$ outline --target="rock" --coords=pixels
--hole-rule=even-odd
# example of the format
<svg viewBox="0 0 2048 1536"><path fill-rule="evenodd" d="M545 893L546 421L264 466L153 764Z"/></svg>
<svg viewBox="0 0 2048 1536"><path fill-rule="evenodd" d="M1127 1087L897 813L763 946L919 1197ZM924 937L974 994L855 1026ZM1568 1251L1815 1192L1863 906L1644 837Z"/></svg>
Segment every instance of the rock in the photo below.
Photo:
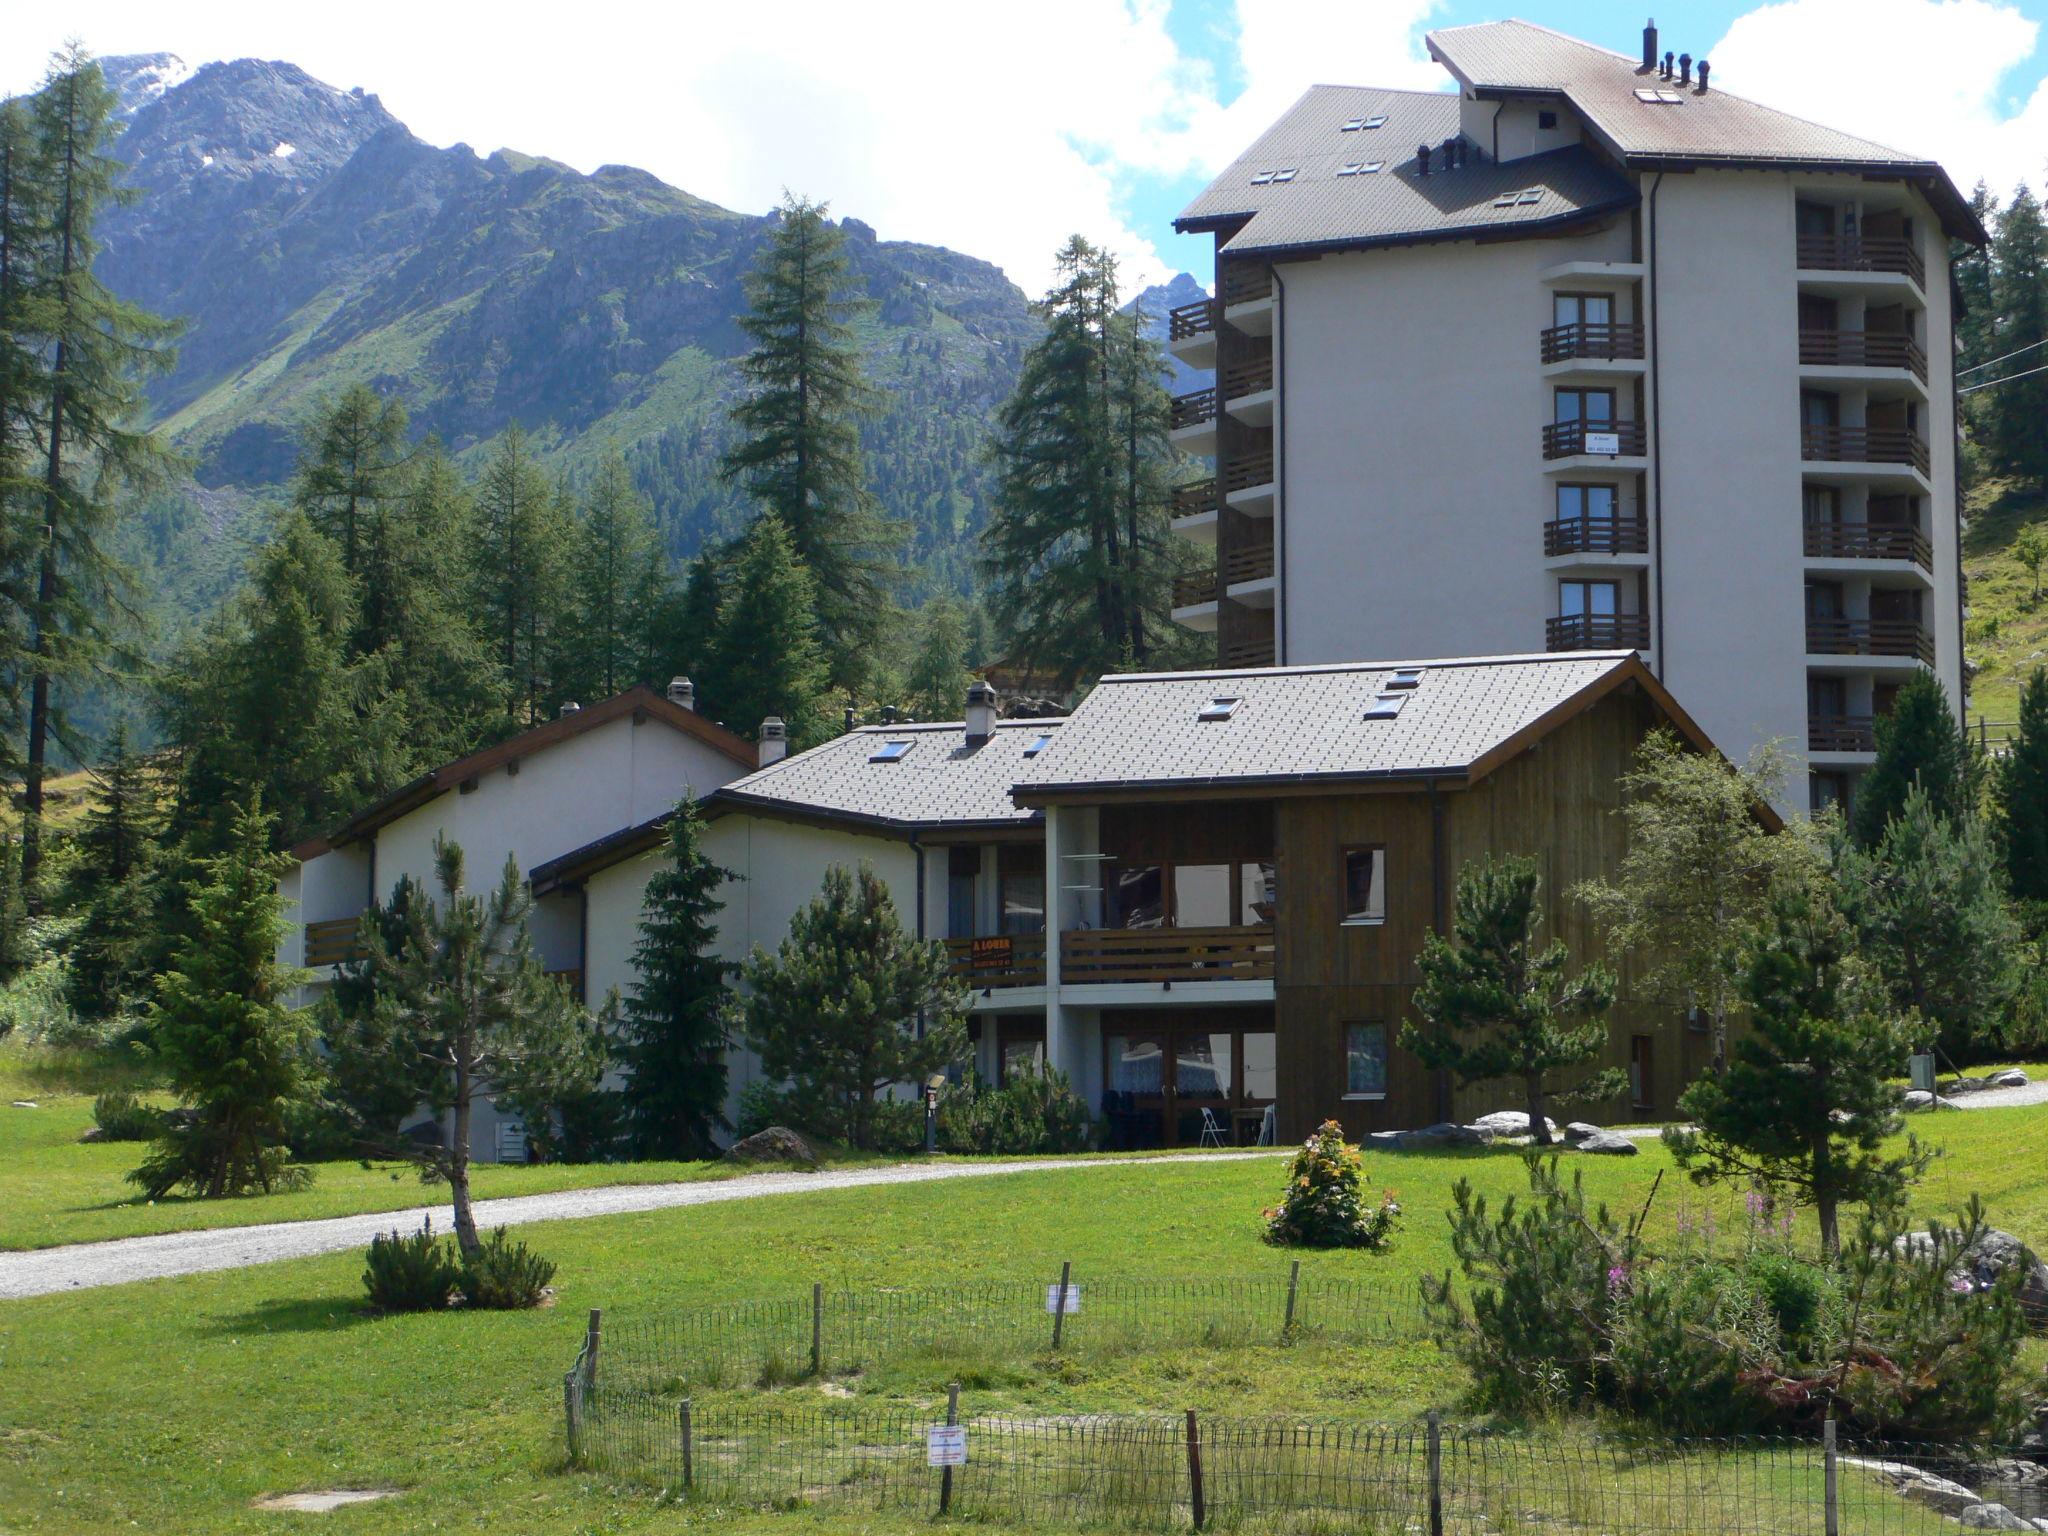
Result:
<svg viewBox="0 0 2048 1536"><path fill-rule="evenodd" d="M1987 1229L1960 1255L1951 1270L1951 1279L1968 1280L1973 1288L1988 1288L2007 1272L2016 1269L2021 1273L2019 1300L2030 1326L2037 1330L2048 1329L2048 1267L2014 1235L1995 1229ZM1901 1252L1924 1253L1932 1242L1927 1232L1907 1233L1896 1240L1895 1249Z"/></svg>
<svg viewBox="0 0 2048 1536"><path fill-rule="evenodd" d="M1494 1133L1476 1124L1469 1126L1443 1122L1416 1130L1396 1132L1393 1145L1402 1150L1424 1150L1455 1146L1487 1146L1495 1140Z"/></svg>
<svg viewBox="0 0 2048 1536"><path fill-rule="evenodd" d="M1996 1088L2013 1088L2027 1086L2031 1080L2024 1070L2013 1068L1993 1074L1988 1080L1990 1086Z"/></svg>
<svg viewBox="0 0 2048 1536"><path fill-rule="evenodd" d="M1975 1492L1957 1483L1929 1474L1924 1474L1904 1484L1900 1491L1902 1497L1928 1506L1943 1514L1959 1515L1964 1509L1982 1507L1982 1502Z"/></svg>
<svg viewBox="0 0 2048 1536"><path fill-rule="evenodd" d="M16 1100L12 1102L12 1107L19 1109L35 1109L39 1107L36 1101L22 1100Z"/></svg>
<svg viewBox="0 0 2048 1536"><path fill-rule="evenodd" d="M104 1128L97 1126L93 1126L86 1129L79 1138L80 1143L96 1143L106 1140Z"/></svg>
<svg viewBox="0 0 2048 1536"><path fill-rule="evenodd" d="M1531 1119L1525 1111L1504 1110L1479 1117L1471 1123L1473 1127L1490 1133L1494 1136L1511 1136L1531 1134ZM1557 1124L1546 1117L1546 1125L1553 1137L1557 1134Z"/></svg>
<svg viewBox="0 0 2048 1536"><path fill-rule="evenodd" d="M1948 1097L1935 1095L1923 1090L1907 1090L1903 1098L1903 1107L1909 1111L1923 1110L1933 1108L1957 1108L1956 1100Z"/></svg>
<svg viewBox="0 0 2048 1536"><path fill-rule="evenodd" d="M2000 1458L1988 1462L1974 1464L1967 1469L1976 1481L2001 1483L2009 1485L2032 1486L2048 1483L2048 1467L2039 1463L2013 1458Z"/></svg>
<svg viewBox="0 0 2048 1536"><path fill-rule="evenodd" d="M1961 1510L1957 1517L1960 1524L1967 1528L2032 1532L2036 1529L2031 1521L2020 1516L2003 1505L1995 1503L1978 1503Z"/></svg>
<svg viewBox="0 0 2048 1536"><path fill-rule="evenodd" d="M798 1133L785 1127L771 1126L753 1135L737 1141L725 1152L723 1160L730 1162L777 1162L800 1163L814 1168L818 1161L816 1153Z"/></svg>
<svg viewBox="0 0 2048 1536"><path fill-rule="evenodd" d="M374 1488L370 1489L324 1490L270 1495L256 1499L251 1507L263 1510L305 1512L329 1512L346 1506L375 1501L396 1496L400 1490L393 1488Z"/></svg>
<svg viewBox="0 0 2048 1536"><path fill-rule="evenodd" d="M1577 1149L1583 1153L1628 1156L1638 1155L1639 1150L1637 1143L1632 1139L1613 1131L1601 1130L1576 1142Z"/></svg>
<svg viewBox="0 0 2048 1536"><path fill-rule="evenodd" d="M1602 1128L1585 1122L1570 1122L1564 1128L1563 1135L1566 1142L1577 1143L1602 1134Z"/></svg>

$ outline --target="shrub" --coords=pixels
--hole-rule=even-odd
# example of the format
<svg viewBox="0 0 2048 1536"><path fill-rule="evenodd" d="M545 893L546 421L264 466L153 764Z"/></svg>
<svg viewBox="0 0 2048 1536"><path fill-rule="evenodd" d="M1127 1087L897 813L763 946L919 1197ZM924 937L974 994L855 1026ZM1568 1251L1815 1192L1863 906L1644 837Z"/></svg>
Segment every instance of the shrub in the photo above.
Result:
<svg viewBox="0 0 2048 1536"><path fill-rule="evenodd" d="M937 1140L941 1150L952 1153L1016 1155L1083 1151L1089 1146L1093 1127L1086 1106L1063 1073L1051 1067L1032 1073L1019 1073L998 1089L973 1076L945 1092L938 1111Z"/></svg>
<svg viewBox="0 0 2048 1536"><path fill-rule="evenodd" d="M459 1286L469 1306L495 1310L516 1310L535 1306L542 1300L556 1271L556 1265L529 1250L524 1243L508 1243L506 1228L498 1227L463 1265Z"/></svg>
<svg viewBox="0 0 2048 1536"><path fill-rule="evenodd" d="M372 1306L386 1312L432 1311L446 1306L462 1279L462 1270L447 1240L435 1238L429 1218L418 1232L407 1235L396 1231L375 1237L369 1247L363 1280Z"/></svg>
<svg viewBox="0 0 2048 1536"><path fill-rule="evenodd" d="M1362 1164L1357 1150L1344 1142L1341 1126L1334 1120L1324 1122L1296 1153L1289 1166L1287 1186L1280 1205L1265 1211L1266 1241L1283 1246L1381 1248L1388 1242L1401 1210L1390 1191L1373 1206L1362 1193Z"/></svg>
<svg viewBox="0 0 2048 1536"><path fill-rule="evenodd" d="M162 1120L159 1112L142 1103L133 1093L123 1090L113 1090L97 1095L93 1109L94 1121L100 1132L100 1141L148 1142L157 1135Z"/></svg>

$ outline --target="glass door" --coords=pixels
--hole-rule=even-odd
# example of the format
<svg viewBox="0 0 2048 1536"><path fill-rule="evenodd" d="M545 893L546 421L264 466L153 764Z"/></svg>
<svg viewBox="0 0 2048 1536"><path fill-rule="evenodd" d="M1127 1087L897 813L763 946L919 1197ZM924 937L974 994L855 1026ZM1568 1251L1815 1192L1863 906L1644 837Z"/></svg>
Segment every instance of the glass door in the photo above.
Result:
<svg viewBox="0 0 2048 1536"><path fill-rule="evenodd" d="M1212 1032L1185 1028L1174 1030L1174 1089L1171 1108L1178 1146L1232 1145L1233 1129L1230 1112L1234 1089L1234 1036L1228 1028Z"/></svg>
<svg viewBox="0 0 2048 1536"><path fill-rule="evenodd" d="M1170 1146L1170 1082L1167 1071L1169 1037L1165 1031L1137 1033L1115 1033L1105 1036L1106 1070L1105 1112L1112 1148L1129 1150Z"/></svg>

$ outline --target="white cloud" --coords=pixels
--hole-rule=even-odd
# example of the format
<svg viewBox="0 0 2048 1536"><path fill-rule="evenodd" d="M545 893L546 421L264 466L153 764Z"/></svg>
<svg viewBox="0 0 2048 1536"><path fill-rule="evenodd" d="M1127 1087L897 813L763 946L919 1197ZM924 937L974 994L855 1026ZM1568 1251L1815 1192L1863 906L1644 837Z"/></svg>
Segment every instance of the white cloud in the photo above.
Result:
<svg viewBox="0 0 2048 1536"><path fill-rule="evenodd" d="M2012 5L1989 0L1783 0L1740 16L1711 52L1716 85L1783 109L1941 162L1965 193L1981 175L2001 197L2022 177L2039 187L2048 155L2048 81L2019 100L2002 83L2035 52L2041 28Z"/></svg>

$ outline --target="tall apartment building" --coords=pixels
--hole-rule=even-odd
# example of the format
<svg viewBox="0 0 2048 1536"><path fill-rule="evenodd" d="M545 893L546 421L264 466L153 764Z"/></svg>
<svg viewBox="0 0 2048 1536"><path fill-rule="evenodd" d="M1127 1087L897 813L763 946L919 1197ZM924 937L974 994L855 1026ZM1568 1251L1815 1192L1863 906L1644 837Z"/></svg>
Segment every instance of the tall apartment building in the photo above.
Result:
<svg viewBox="0 0 2048 1536"><path fill-rule="evenodd" d="M1298 665L1372 656L1633 648L1731 754L1779 738L1803 761L1812 803L1844 798L1873 756L1873 723L1915 668L1932 667L1960 707L1962 692L1950 239L1981 242L1985 234L1940 165L1725 93L1707 60L1661 50L1654 23L1632 58L1517 20L1440 30L1426 40L1455 94L1316 85L1184 211L1176 227L1215 238L1217 297L1171 315L1170 348L1190 365L1215 368L1217 387L1175 400L1173 437L1188 453L1214 456L1215 476L1178 493L1175 529L1216 549L1214 570L1178 586L1176 619L1216 634L1221 666Z"/></svg>

